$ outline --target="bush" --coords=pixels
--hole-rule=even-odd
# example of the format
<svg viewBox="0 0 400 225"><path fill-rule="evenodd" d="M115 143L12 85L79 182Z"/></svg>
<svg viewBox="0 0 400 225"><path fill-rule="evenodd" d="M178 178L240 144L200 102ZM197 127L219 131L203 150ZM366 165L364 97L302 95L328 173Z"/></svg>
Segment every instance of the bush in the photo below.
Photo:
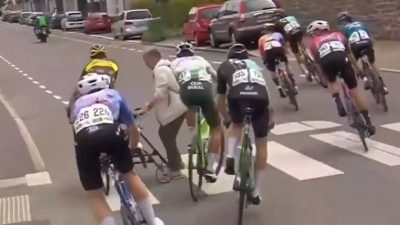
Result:
<svg viewBox="0 0 400 225"><path fill-rule="evenodd" d="M189 10L195 5L207 3L222 3L226 0L169 0L168 3L156 3L155 0L140 0L133 3L131 6L132 9L143 8L147 8L152 12L154 17L161 17L163 25L167 28L177 29L181 29L184 23L187 18Z"/></svg>
<svg viewBox="0 0 400 225"><path fill-rule="evenodd" d="M143 41L148 42L158 42L166 39L165 31L161 22L161 19L154 19L148 22L148 30L143 34L142 39Z"/></svg>

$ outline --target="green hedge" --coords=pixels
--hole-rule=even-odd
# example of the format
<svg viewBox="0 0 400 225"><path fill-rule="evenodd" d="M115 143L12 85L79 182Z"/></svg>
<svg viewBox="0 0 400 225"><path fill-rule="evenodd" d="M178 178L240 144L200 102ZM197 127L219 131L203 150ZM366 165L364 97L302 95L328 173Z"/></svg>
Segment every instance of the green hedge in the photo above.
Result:
<svg viewBox="0 0 400 225"><path fill-rule="evenodd" d="M222 3L226 0L169 0L168 3L156 3L155 0L139 0L131 5L131 9L143 8L147 8L152 12L154 17L161 17L164 26L167 28L177 29L182 28L183 23L187 18L189 10L195 5L207 3Z"/></svg>

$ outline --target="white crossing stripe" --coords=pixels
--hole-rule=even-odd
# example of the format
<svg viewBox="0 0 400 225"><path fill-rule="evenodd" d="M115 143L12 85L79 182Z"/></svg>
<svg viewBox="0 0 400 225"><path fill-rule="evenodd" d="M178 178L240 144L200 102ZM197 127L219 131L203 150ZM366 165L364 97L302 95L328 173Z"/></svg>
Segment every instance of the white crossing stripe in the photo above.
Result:
<svg viewBox="0 0 400 225"><path fill-rule="evenodd" d="M270 141L268 144L268 163L274 167L291 176L299 180L306 180L319 178L324 177L337 175L344 174L343 172L321 162L304 155L274 141Z"/></svg>
<svg viewBox="0 0 400 225"><path fill-rule="evenodd" d="M18 196L13 196L0 198L0 224L3 225L8 224L12 224L31 221L31 216L29 196L27 195L20 195Z"/></svg>
<svg viewBox="0 0 400 225"><path fill-rule="evenodd" d="M204 181L203 180L203 185L202 189L205 193L209 195L213 195L227 192L232 191L234 176L229 175L225 174L224 169L225 168L221 168L221 170L218 176L218 178L217 182L213 183L208 183ZM185 165L188 165L188 154L182 154L181 156L183 161ZM186 169L182 170L182 172L187 178L188 176L188 169ZM194 174L194 180L197 181L198 177L197 172L194 171L193 176ZM195 154L194 156L194 162L196 161L195 157L197 156Z"/></svg>
<svg viewBox="0 0 400 225"><path fill-rule="evenodd" d="M367 138L367 143L369 147L369 151L364 153L364 148L358 135L349 132L343 131L338 131L336 132L311 135L311 137L334 146L344 149L372 160L379 162L388 166L395 166L400 165L400 148L389 145L368 139Z"/></svg>
<svg viewBox="0 0 400 225"><path fill-rule="evenodd" d="M278 124L271 130L272 133L276 135L282 135L295 133L309 131L320 129L326 129L338 127L343 126L340 124L329 121L302 121L300 122L290 122L286 123Z"/></svg>
<svg viewBox="0 0 400 225"><path fill-rule="evenodd" d="M113 185L114 184L110 184L110 190L109 194L106 198L106 200L112 211L120 211L120 209L121 203L120 198L116 190ZM150 201L153 205L160 204L160 203L156 197L150 192Z"/></svg>
<svg viewBox="0 0 400 225"><path fill-rule="evenodd" d="M396 123L392 123L383 125L380 126L384 128L385 128L399 132L400 132L400 122Z"/></svg>

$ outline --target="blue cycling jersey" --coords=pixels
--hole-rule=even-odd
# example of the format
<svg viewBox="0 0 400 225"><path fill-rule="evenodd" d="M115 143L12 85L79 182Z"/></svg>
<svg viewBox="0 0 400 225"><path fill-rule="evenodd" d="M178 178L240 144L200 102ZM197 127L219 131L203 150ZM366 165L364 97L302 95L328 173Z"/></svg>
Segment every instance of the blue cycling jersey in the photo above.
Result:
<svg viewBox="0 0 400 225"><path fill-rule="evenodd" d="M106 89L86 95L85 95L76 100L72 118L74 122L79 119L78 115L82 109L89 107L93 105L98 104L105 105L110 111L112 115L113 120L116 122L127 125L131 125L135 122L131 111L125 99L121 96L119 92L113 89Z"/></svg>
<svg viewBox="0 0 400 225"><path fill-rule="evenodd" d="M341 30L342 32L346 37L349 40L350 44L354 44L359 42L361 41L370 40L371 38L371 34L366 24L362 22L352 22L341 27Z"/></svg>

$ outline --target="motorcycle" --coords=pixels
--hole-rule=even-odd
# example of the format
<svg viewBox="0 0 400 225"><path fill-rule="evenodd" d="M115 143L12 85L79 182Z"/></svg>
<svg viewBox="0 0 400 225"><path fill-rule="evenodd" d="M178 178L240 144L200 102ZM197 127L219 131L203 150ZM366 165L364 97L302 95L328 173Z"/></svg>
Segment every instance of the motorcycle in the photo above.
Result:
<svg viewBox="0 0 400 225"><path fill-rule="evenodd" d="M38 29L37 29L36 34L37 38L41 41L39 42L42 42L46 43L47 41L48 36L49 36L47 27L42 27Z"/></svg>

